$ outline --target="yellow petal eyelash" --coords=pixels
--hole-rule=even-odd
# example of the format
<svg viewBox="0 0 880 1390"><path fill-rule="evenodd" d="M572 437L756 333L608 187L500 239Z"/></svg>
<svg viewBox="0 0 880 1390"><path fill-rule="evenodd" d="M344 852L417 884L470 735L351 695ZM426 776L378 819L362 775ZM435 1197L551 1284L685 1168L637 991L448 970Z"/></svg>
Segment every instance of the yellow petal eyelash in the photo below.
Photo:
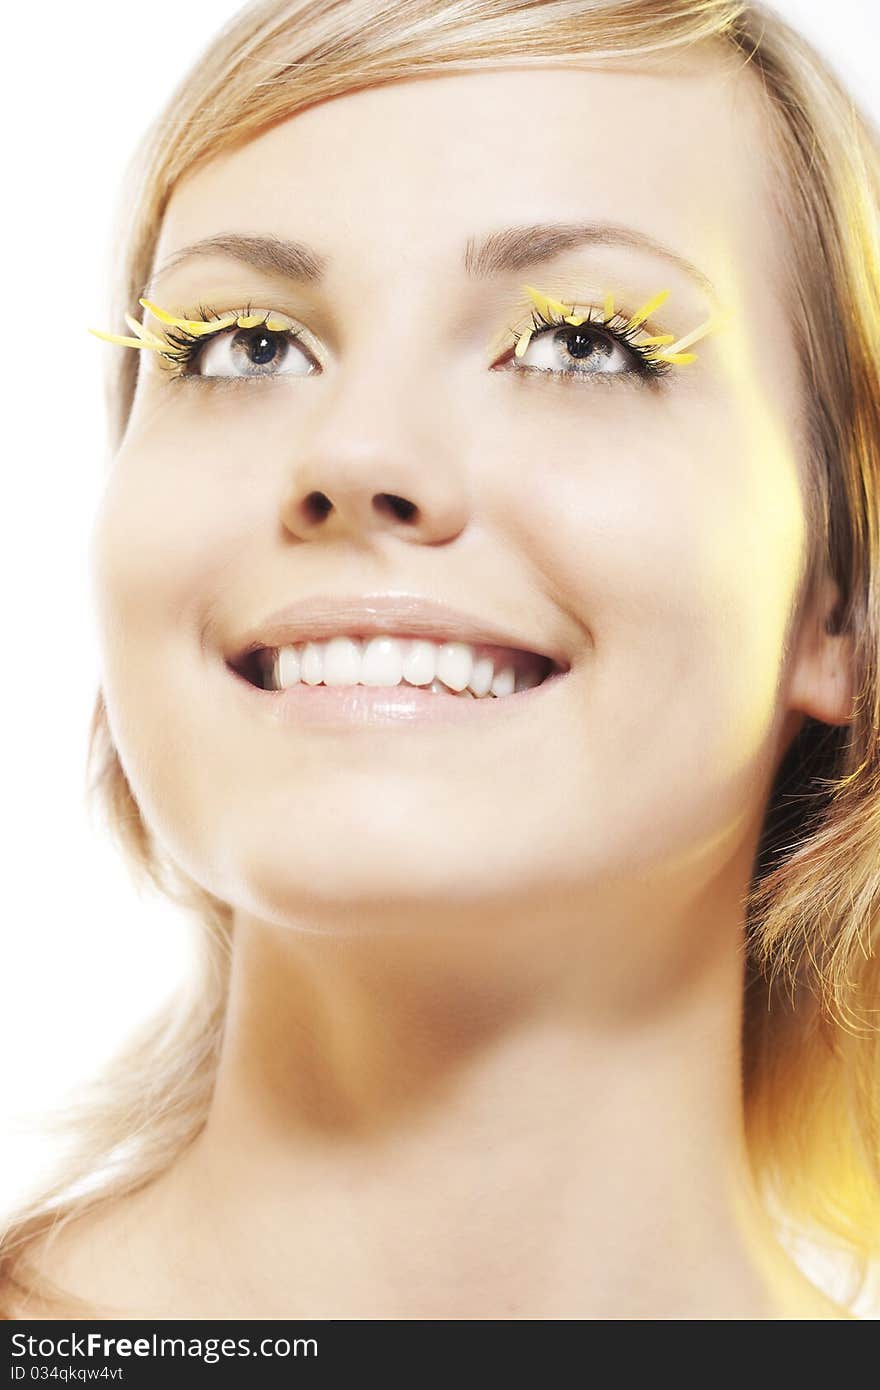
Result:
<svg viewBox="0 0 880 1390"><path fill-rule="evenodd" d="M675 352L690 345L709 333L723 326L729 321L732 312L729 308L710 316L705 322L677 341L669 352Z"/></svg>
<svg viewBox="0 0 880 1390"><path fill-rule="evenodd" d="M272 331L280 331L294 327L294 321L285 315L264 311L256 314L246 315L233 311L211 320L188 320L173 315L142 298L138 302L162 321L182 328L192 335L199 336L235 325L242 328L251 328L264 325Z"/></svg>
<svg viewBox="0 0 880 1390"><path fill-rule="evenodd" d="M185 329L191 336L200 336L236 325L243 328L257 327L264 324L271 331L284 331L294 327L294 321L286 315L271 311L253 315L242 315L237 312L231 312L210 320L189 320L173 315L141 297L138 302L162 322ZM127 325L135 336L130 337L89 328L89 332L102 339L117 344L163 352L167 350L167 342L147 328L130 314L125 312L124 317Z"/></svg>
<svg viewBox="0 0 880 1390"><path fill-rule="evenodd" d="M158 319L162 322L182 328L193 335L199 336L207 332L212 332L222 327L231 327L236 321L237 313L228 313L212 320L187 320L171 314L141 297L138 302Z"/></svg>
<svg viewBox="0 0 880 1390"><path fill-rule="evenodd" d="M533 287L527 285L523 287L545 317L549 317L553 312L565 316L574 312L573 306L568 306L559 301L546 296Z"/></svg>
<svg viewBox="0 0 880 1390"><path fill-rule="evenodd" d="M640 344L642 347L654 345L673 344L675 335L671 334L657 335L641 339ZM578 326L589 321L587 317L571 314L565 316L564 321L574 326ZM605 303L607 308L610 299L606 299ZM607 321L607 314L602 321ZM533 330L529 330L530 336Z"/></svg>
<svg viewBox="0 0 880 1390"><path fill-rule="evenodd" d="M160 348L164 348L165 344L158 336L153 333L131 314L125 313L124 317L128 326L136 337L140 338L144 342Z"/></svg>
<svg viewBox="0 0 880 1390"><path fill-rule="evenodd" d="M515 349L515 357L523 357L534 330L528 327L519 337Z"/></svg>
<svg viewBox="0 0 880 1390"><path fill-rule="evenodd" d="M107 333L88 327L89 332L98 337L109 342L121 345L156 350L164 350L164 345L158 341L154 342L139 337L129 337Z"/></svg>
<svg viewBox="0 0 880 1390"><path fill-rule="evenodd" d="M637 327L640 324L661 304L669 297L670 290L663 290L645 303L628 321L626 327L631 328Z"/></svg>
<svg viewBox="0 0 880 1390"><path fill-rule="evenodd" d="M684 365L697 360L697 354L681 351L727 323L732 312L729 308L716 313L696 328L676 341L673 334L654 335L643 338L637 345L641 348L668 345L668 350L661 352L654 351L646 354L648 360ZM531 286L525 285L524 289L546 319L554 313L561 314L564 321L576 326L588 321L587 317L577 315L573 306L568 306L544 294ZM630 329L636 328L669 297L670 290L662 290L650 299L626 321L625 328ZM518 337L514 356L522 357L535 328L530 326ZM607 322L614 314L614 296L608 293L604 298L603 321Z"/></svg>
<svg viewBox="0 0 880 1390"><path fill-rule="evenodd" d="M283 331L294 326L293 320L284 315L273 312L245 315L233 311L211 320L188 320L171 314L143 297L138 302L161 322L182 328L193 336L215 333L234 325L249 328L264 325L271 331ZM682 365L698 360L696 354L682 351L703 337L726 324L732 311L728 309L717 312L689 333L675 341L673 333L644 337L638 345L643 348L669 345L667 351L646 353L648 359ZM124 320L135 336L129 337L88 328L95 336L115 344L158 351L166 351L166 343L127 312ZM529 286L523 286L544 317L561 314L564 321L576 326L586 322L586 317L575 314L575 309ZM647 301L626 323L627 328L636 328L669 296L670 290L663 290ZM530 327L518 336L514 356L522 358L535 329ZM608 293L603 302L603 317L606 321L614 315L614 296Z"/></svg>

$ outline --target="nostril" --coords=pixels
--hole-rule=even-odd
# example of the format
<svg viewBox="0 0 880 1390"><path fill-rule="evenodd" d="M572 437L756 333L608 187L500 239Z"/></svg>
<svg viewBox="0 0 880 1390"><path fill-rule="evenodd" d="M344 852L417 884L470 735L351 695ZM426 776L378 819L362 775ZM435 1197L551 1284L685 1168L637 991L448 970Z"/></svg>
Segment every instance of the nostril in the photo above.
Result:
<svg viewBox="0 0 880 1390"><path fill-rule="evenodd" d="M312 492L304 501L303 508L307 515L308 519L318 521L323 519L332 509L332 502L322 492Z"/></svg>
<svg viewBox="0 0 880 1390"><path fill-rule="evenodd" d="M382 494L377 495L376 504L379 510L389 511L398 519L408 521L417 510L416 506L407 499L391 494Z"/></svg>

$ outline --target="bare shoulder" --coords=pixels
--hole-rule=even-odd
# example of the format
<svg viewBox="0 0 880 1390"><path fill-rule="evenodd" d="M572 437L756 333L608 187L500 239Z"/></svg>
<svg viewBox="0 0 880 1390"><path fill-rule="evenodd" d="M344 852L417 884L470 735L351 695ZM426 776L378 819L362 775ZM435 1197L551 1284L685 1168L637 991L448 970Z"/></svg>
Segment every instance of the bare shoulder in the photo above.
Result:
<svg viewBox="0 0 880 1390"><path fill-rule="evenodd" d="M109 1319L141 1316L140 1306L143 1290L138 1287L145 1265L135 1255L132 1233L138 1205L137 1194L107 1202L40 1234L24 1248L14 1273L16 1282L8 1281L0 1287L0 1309L8 1319Z"/></svg>
<svg viewBox="0 0 880 1390"><path fill-rule="evenodd" d="M85 1319L105 1316L103 1308L77 1293L74 1265L74 1282L70 1284L71 1266L71 1236L59 1239L45 1233L30 1242L21 1253L11 1274L0 1283L0 1316L7 1320Z"/></svg>

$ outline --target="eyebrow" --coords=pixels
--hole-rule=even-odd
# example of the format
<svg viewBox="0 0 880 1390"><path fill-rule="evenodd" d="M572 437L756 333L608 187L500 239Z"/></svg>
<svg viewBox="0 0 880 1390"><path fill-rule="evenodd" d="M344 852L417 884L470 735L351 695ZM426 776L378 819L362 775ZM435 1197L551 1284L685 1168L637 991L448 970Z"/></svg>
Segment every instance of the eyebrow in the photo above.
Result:
<svg viewBox="0 0 880 1390"><path fill-rule="evenodd" d="M487 279L542 264L568 251L585 246L621 246L649 252L684 272L717 304L719 295L710 279L692 261L637 229L606 223L557 223L514 226L466 242L462 267L470 279ZM322 281L332 261L303 242L272 236L221 232L178 249L151 278L143 294L149 299L158 281L181 264L204 256L223 256L268 273L279 275L291 282L313 284Z"/></svg>

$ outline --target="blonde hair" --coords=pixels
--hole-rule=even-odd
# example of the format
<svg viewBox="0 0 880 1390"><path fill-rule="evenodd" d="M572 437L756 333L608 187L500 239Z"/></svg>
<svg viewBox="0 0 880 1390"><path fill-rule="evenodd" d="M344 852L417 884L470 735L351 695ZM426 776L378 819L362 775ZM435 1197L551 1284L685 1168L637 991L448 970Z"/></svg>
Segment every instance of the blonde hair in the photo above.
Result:
<svg viewBox="0 0 880 1390"><path fill-rule="evenodd" d="M856 695L851 723L832 727L808 718L780 767L772 792L745 909L747 961L743 1019L743 1099L750 1159L769 1206L849 1257L860 1289L870 1260L880 1252L880 1031L872 1021L880 1005L880 965L874 951L880 914L880 239L880 139L841 84L806 41L769 10L731 0L265 0L242 9L194 64L136 150L121 191L117 239L123 251L110 290L110 326L120 332L124 311L138 316L166 205L177 181L196 166L307 106L360 87L444 71L478 71L489 64L675 58L698 44L747 68L761 84L781 193L776 211L788 229L787 292L802 370L808 420L810 555L802 590L806 597L823 569L841 586L838 628L853 633ZM0 1283L12 1291L51 1293L24 1257L39 1236L160 1176L200 1132L210 1103L224 1021L232 935L232 910L165 859L145 824L117 753L99 690L88 745L87 803L101 810L138 883L153 884L189 915L200 950L198 973L185 999L173 997L51 1127L74 1139L52 1179L9 1218L0 1238ZM136 384L140 353L107 352L106 395L111 449L124 438Z"/></svg>

